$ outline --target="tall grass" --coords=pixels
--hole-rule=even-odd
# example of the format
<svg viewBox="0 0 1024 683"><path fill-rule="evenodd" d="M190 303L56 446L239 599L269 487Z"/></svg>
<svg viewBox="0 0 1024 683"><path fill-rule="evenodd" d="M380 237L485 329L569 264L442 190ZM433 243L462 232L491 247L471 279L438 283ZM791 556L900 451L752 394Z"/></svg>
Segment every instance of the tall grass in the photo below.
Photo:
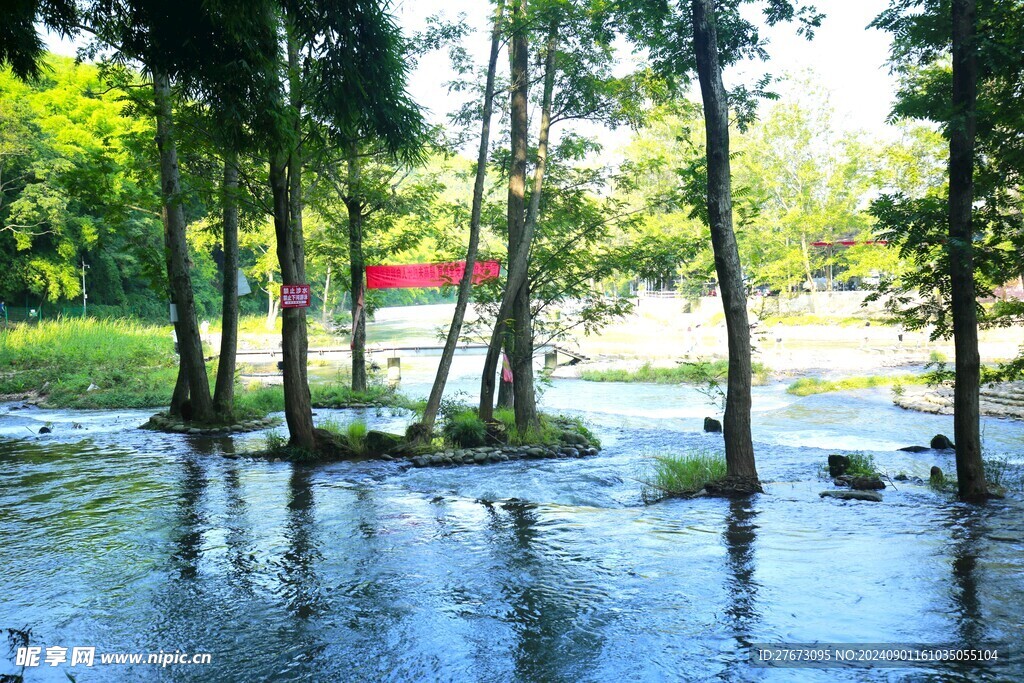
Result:
<svg viewBox="0 0 1024 683"><path fill-rule="evenodd" d="M169 327L149 326L126 320L69 319L43 322L36 325L20 325L0 332L0 393L22 393L41 390L45 385L48 405L75 408L139 408L163 405L169 402L177 371L177 360L173 353L173 342Z"/></svg>
<svg viewBox="0 0 1024 683"><path fill-rule="evenodd" d="M683 363L670 367L655 367L649 362L634 370L620 369L594 370L586 370L581 373L581 379L588 381L607 382L638 382L662 384L701 384L709 379L720 380L727 378L728 360L716 360L711 362ZM755 383L763 384L768 380L769 370L763 364L755 362L752 366Z"/></svg>
<svg viewBox="0 0 1024 683"><path fill-rule="evenodd" d="M125 368L152 365L171 366L176 364L170 327L149 326L127 320L75 319L43 321L37 325L18 325L0 333L0 367L17 370L36 369L79 370L85 367L121 365Z"/></svg>
<svg viewBox="0 0 1024 683"><path fill-rule="evenodd" d="M726 474L726 463L723 455L706 451L696 451L679 455L655 455L649 472L641 480L642 486L641 495L645 503L650 503L669 497L689 496L695 494L704 488L706 484L724 478Z"/></svg>

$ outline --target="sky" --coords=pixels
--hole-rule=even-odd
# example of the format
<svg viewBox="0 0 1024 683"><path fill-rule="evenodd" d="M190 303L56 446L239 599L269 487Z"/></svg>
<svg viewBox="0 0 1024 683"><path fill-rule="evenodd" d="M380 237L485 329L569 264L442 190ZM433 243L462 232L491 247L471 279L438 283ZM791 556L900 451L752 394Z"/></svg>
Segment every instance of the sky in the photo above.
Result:
<svg viewBox="0 0 1024 683"><path fill-rule="evenodd" d="M888 139L895 137L895 130L885 123L892 105L896 82L886 66L891 40L886 32L867 28L869 23L890 4L887 0L817 0L815 4L826 16L811 42L797 35L793 23L762 28L762 34L769 39L770 62L747 63L724 73L727 88L742 82L752 83L767 72L777 77L789 75L800 77L809 75L830 92L830 102L835 110L834 124L837 132L863 130L873 137ZM441 13L450 20L463 13L474 30L466 45L477 64L484 65L489 46L489 3L479 0L399 0L394 6L397 18L408 33L423 29L428 16ZM445 53L434 53L422 59L410 82L411 95L431 112L431 119L439 123L460 104L459 96L447 94L444 83L452 78ZM589 125L580 133L599 136L605 146L601 161L613 161L630 141L631 131L624 129L608 132ZM754 22L760 17L760 2L745 6L745 13ZM782 83L772 87L784 97L793 86ZM699 101L699 90L695 88L689 97ZM498 65L508 64L506 57Z"/></svg>
<svg viewBox="0 0 1024 683"><path fill-rule="evenodd" d="M886 66L891 37L887 33L865 27L889 4L888 0L817 0L815 5L827 15L812 42L798 36L791 24L762 29L769 40L770 62L745 65L725 73L726 85L753 80L764 73L801 75L811 68L816 79L831 92L830 101L836 112L835 123L838 130L863 130L880 137L894 135L885 122L891 107L896 85ZM474 30L465 46L478 64L484 64L489 46L490 3L480 0L396 0L393 6L396 16L407 34L423 29L428 16L441 13L453 20L462 11ZM448 94L444 84L453 77L446 54L440 52L424 56L410 80L410 91L414 98L429 110L431 119L439 123L461 103L460 98ZM51 50L60 54L74 55L75 46L52 35L48 41ZM625 145L629 136L628 131L620 131L605 138L613 145ZM753 3L746 8L756 13L760 3ZM785 85L776 87L782 95L787 91Z"/></svg>

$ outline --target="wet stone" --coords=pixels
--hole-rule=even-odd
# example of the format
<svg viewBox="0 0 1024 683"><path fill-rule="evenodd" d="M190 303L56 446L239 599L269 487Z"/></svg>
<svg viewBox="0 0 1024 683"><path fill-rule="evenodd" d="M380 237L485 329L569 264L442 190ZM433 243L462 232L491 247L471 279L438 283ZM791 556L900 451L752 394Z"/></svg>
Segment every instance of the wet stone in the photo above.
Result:
<svg viewBox="0 0 1024 683"><path fill-rule="evenodd" d="M834 498L842 500L850 500L876 502L882 502L883 499L881 494L870 491L848 490L831 490L822 492L818 495L823 498Z"/></svg>

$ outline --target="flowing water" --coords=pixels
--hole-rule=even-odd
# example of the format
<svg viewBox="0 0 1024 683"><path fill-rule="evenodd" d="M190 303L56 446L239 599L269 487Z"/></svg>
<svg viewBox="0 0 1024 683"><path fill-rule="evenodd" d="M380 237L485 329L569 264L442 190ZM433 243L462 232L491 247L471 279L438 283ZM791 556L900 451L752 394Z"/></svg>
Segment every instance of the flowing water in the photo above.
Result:
<svg viewBox="0 0 1024 683"><path fill-rule="evenodd" d="M762 669L749 662L754 642L934 643L1024 642L1024 504L1019 494L976 510L920 485L897 483L881 504L843 502L818 498L832 484L817 477L828 453L857 450L873 454L882 470L926 478L932 464L954 473L951 455L894 451L952 429L951 419L893 409L884 390L794 398L780 384L755 388L754 437L767 493L747 501L696 499L641 505L641 479L651 453L721 448L721 437L700 432L702 417L712 411L700 393L684 387L554 381L543 396L544 409L583 415L605 444L601 455L583 460L517 461L497 465L417 469L381 462L304 467L232 456L262 444L262 434L211 440L135 430L149 412L82 412L0 408L0 563L3 579L0 628L30 629L33 646L95 646L98 652L211 652L211 665L43 666L26 669L26 681L152 680L171 681L499 681L846 680L1007 681L1024 679L1022 660L986 667L943 665L871 669ZM986 419L985 447L1019 467L1024 461L1024 424ZM321 411L316 419L366 420L371 426L399 430L409 419L386 411ZM425 395L429 375L412 371L403 389ZM472 391L472 375L467 369L452 387ZM0 674L14 670L0 641ZM48 421L54 433L34 435Z"/></svg>

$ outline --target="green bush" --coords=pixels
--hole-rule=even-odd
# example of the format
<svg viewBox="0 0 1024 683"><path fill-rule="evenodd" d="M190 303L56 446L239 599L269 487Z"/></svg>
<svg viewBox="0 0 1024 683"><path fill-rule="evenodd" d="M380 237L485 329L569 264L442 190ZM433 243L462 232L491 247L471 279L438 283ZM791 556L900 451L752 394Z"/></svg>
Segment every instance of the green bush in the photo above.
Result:
<svg viewBox="0 0 1024 683"><path fill-rule="evenodd" d="M471 448L486 445L486 426L476 413L471 410L466 410L457 414L445 421L442 432L446 441L463 448Z"/></svg>
<svg viewBox="0 0 1024 683"><path fill-rule="evenodd" d="M875 477L879 475L872 455L860 453L849 453L850 464L847 470L847 474L858 477Z"/></svg>
<svg viewBox="0 0 1024 683"><path fill-rule="evenodd" d="M654 455L652 469L642 480L641 496L646 504L670 497L690 496L700 491L710 482L722 479L726 476L726 463L723 455L704 451L698 451L679 455Z"/></svg>

